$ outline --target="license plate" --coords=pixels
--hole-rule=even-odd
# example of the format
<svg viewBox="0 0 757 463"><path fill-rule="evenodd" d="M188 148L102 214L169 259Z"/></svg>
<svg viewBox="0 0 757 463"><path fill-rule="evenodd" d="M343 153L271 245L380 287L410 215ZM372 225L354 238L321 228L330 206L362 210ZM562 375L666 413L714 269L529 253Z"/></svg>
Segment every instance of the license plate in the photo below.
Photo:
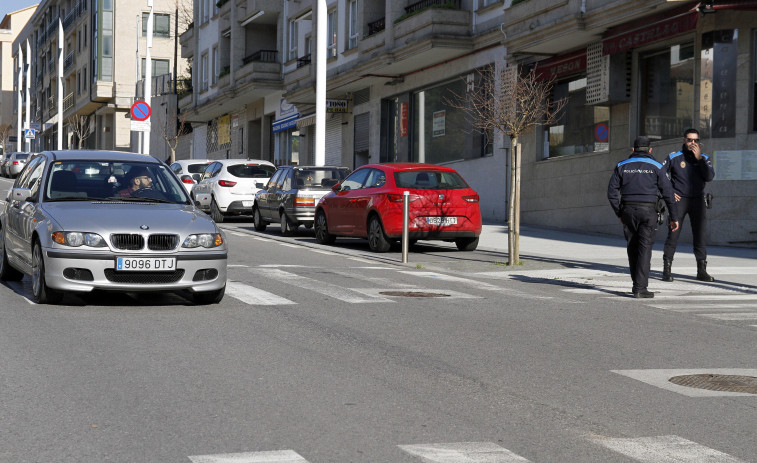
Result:
<svg viewBox="0 0 757 463"><path fill-rule="evenodd" d="M242 201L243 208L244 207L252 207L253 205L253 201Z"/></svg>
<svg viewBox="0 0 757 463"><path fill-rule="evenodd" d="M172 257L168 258L158 257L116 257L116 270L121 271L172 271L176 269L176 258Z"/></svg>
<svg viewBox="0 0 757 463"><path fill-rule="evenodd" d="M427 224L432 225L438 225L442 226L449 225L453 225L457 224L457 217L427 217L426 220Z"/></svg>

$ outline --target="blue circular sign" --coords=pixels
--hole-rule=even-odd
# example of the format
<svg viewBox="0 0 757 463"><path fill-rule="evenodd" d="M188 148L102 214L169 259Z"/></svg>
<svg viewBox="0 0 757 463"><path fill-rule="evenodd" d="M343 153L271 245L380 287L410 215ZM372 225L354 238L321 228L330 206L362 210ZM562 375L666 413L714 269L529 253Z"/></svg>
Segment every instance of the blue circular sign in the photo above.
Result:
<svg viewBox="0 0 757 463"><path fill-rule="evenodd" d="M595 139L599 142L607 142L609 137L609 129L606 123L599 123L595 126L594 133Z"/></svg>
<svg viewBox="0 0 757 463"><path fill-rule="evenodd" d="M149 118L151 113L151 109L149 105L144 101L136 101L131 107L131 114L132 118L138 121L144 121Z"/></svg>

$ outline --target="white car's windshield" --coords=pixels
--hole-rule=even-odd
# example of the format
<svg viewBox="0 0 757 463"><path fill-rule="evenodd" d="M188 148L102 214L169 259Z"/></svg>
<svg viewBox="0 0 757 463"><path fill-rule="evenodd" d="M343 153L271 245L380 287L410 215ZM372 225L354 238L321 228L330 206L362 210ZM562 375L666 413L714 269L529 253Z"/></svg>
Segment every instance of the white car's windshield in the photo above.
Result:
<svg viewBox="0 0 757 463"><path fill-rule="evenodd" d="M184 189L169 169L161 164L126 162L80 160L54 162L47 177L44 193L45 201L71 201L104 200L147 201L188 204L189 200Z"/></svg>

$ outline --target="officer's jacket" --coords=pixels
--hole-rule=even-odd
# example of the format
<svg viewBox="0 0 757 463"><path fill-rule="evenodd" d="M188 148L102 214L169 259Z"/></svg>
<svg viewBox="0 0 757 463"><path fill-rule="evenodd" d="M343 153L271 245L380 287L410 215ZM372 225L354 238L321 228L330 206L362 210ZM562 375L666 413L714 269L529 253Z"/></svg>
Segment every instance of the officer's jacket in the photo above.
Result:
<svg viewBox="0 0 757 463"><path fill-rule="evenodd" d="M660 194L668 206L670 221L677 221L677 211L673 196L673 191L671 183L663 169L663 165L657 162L649 153L634 151L629 158L617 164L609 183L607 195L612 208L617 216L621 217L621 202L650 203L655 204Z"/></svg>
<svg viewBox="0 0 757 463"><path fill-rule="evenodd" d="M680 151L669 154L663 163L663 167L666 173L671 180L673 185L674 191L683 197L695 197L704 195L705 184L713 179L715 175L714 169L710 158L702 153L700 161L689 151Z"/></svg>

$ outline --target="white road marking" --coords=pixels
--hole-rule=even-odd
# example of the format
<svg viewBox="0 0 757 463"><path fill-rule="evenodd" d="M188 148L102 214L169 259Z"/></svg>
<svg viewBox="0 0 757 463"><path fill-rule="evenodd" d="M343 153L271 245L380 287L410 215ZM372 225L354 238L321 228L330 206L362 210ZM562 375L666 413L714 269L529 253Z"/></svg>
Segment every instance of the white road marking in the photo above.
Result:
<svg viewBox="0 0 757 463"><path fill-rule="evenodd" d="M757 294L741 294L723 295L703 294L701 295L689 295L685 296L686 300L702 300L711 301L734 300L757 300ZM671 298L680 299L682 295L673 294L667 295L663 294L661 295L657 295L654 297L665 298Z"/></svg>
<svg viewBox="0 0 757 463"><path fill-rule="evenodd" d="M383 292L393 292L400 291L406 293L427 293L440 294L440 296L423 297L425 298L438 300L459 299L481 299L482 297L445 289L434 289L413 287L415 288L409 289L403 288L399 289L395 288L363 288L365 289L354 288L354 290L362 293L368 295L387 297L402 298L406 300L407 297L411 298L415 296L392 296L379 294Z"/></svg>
<svg viewBox="0 0 757 463"><path fill-rule="evenodd" d="M724 453L674 435L664 436L633 438L596 438L590 439L609 449L627 456L640 462L657 463L697 463L705 461L709 463L745 463L744 461Z"/></svg>
<svg viewBox="0 0 757 463"><path fill-rule="evenodd" d="M540 296L494 285L473 279L465 278L433 272L401 271L399 272L420 277L437 279L437 280L471 285L478 289L500 292L506 292L509 294L532 299L554 299L550 296Z"/></svg>
<svg viewBox="0 0 757 463"><path fill-rule="evenodd" d="M229 230L225 231L229 234L240 237L244 237L251 236L243 233L232 231L227 231Z"/></svg>
<svg viewBox="0 0 757 463"><path fill-rule="evenodd" d="M356 257L354 257L350 256L346 258L357 262L366 263L374 263L374 261L367 259Z"/></svg>
<svg viewBox="0 0 757 463"><path fill-rule="evenodd" d="M258 265L258 267L265 268L300 268L307 267L309 266L297 264L260 264L262 265Z"/></svg>
<svg viewBox="0 0 757 463"><path fill-rule="evenodd" d="M281 451L249 452L245 453L192 456L187 457L194 463L308 463L307 460L292 450L283 450Z"/></svg>
<svg viewBox="0 0 757 463"><path fill-rule="evenodd" d="M361 294L357 291L332 284L315 280L278 269L250 269L250 271L264 278L272 278L292 285L295 287L306 289L349 303L392 302L392 300L381 297Z"/></svg>
<svg viewBox="0 0 757 463"><path fill-rule="evenodd" d="M336 255L336 253L329 251L312 248L307 248L312 252L328 255Z"/></svg>
<svg viewBox="0 0 757 463"><path fill-rule="evenodd" d="M418 286L416 285L406 283L400 280L393 280L389 278L365 275L348 270L338 270L332 269L328 271L349 278L355 278L372 283L375 287L415 288Z"/></svg>
<svg viewBox="0 0 757 463"><path fill-rule="evenodd" d="M270 242L275 241L275 240L264 238L256 236L250 235L253 239L263 242Z"/></svg>
<svg viewBox="0 0 757 463"><path fill-rule="evenodd" d="M228 264L227 267L230 268L246 268L250 267L248 265L240 264Z"/></svg>
<svg viewBox="0 0 757 463"><path fill-rule="evenodd" d="M302 246L294 244L289 243L279 242L278 244L281 246L293 248L301 248Z"/></svg>
<svg viewBox="0 0 757 463"><path fill-rule="evenodd" d="M737 304L739 303L725 304L720 303L715 306L712 304L690 304L684 305L662 304L657 305L653 304L651 306L659 309L680 312L714 311L740 309L752 311L756 308L754 304Z"/></svg>
<svg viewBox="0 0 757 463"><path fill-rule="evenodd" d="M490 442L462 442L458 443L424 444L418 445L400 445L398 447L407 453L421 458L423 461L431 463L474 463L478 462L495 463L524 463L530 461L502 447Z"/></svg>
<svg viewBox="0 0 757 463"><path fill-rule="evenodd" d="M690 397L748 397L757 398L756 394L721 391L716 391L680 386L669 381L670 378L677 376L703 374L712 374L746 376L757 376L757 369L730 369L715 368L711 369L659 369L637 370L610 370L614 373L634 379L656 387L681 394Z"/></svg>
<svg viewBox="0 0 757 463"><path fill-rule="evenodd" d="M245 303L253 305L275 305L296 304L295 302L266 291L240 282L228 281L226 288L226 294Z"/></svg>

